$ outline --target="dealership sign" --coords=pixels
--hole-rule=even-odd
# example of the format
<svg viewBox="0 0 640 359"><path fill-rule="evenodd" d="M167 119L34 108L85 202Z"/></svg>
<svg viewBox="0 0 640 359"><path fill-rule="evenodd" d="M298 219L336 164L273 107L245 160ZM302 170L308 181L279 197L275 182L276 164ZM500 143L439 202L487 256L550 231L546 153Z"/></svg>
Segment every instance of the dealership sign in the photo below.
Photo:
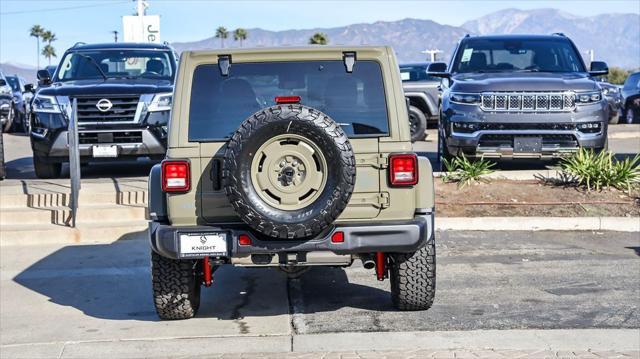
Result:
<svg viewBox="0 0 640 359"><path fill-rule="evenodd" d="M123 16L123 34L125 42L152 43L160 43L160 15L147 15L145 16Z"/></svg>

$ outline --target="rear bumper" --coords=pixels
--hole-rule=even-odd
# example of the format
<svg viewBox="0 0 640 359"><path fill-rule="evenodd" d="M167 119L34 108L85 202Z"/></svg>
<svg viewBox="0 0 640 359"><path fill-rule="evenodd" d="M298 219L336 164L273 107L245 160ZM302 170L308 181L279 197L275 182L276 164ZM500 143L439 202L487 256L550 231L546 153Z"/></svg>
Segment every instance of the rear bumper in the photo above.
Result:
<svg viewBox="0 0 640 359"><path fill-rule="evenodd" d="M186 258L180 255L180 234L202 234L223 232L227 234L228 258L243 258L263 254L278 256L286 259L287 255L314 252L328 252L338 255L379 252L398 252L403 253L414 252L423 245L426 241L434 236L434 214L430 213L417 213L411 221L392 222L340 224L332 227L325 233L313 239L292 241L268 240L259 238L244 224L230 224L218 226L199 226L177 227L161 224L157 222L150 222L150 245L155 252L165 257L175 259ZM331 239L332 234L341 230L344 234L344 242L334 244ZM250 235L252 241L251 245L238 245L238 237L242 234ZM187 258L201 258L204 256L190 256Z"/></svg>

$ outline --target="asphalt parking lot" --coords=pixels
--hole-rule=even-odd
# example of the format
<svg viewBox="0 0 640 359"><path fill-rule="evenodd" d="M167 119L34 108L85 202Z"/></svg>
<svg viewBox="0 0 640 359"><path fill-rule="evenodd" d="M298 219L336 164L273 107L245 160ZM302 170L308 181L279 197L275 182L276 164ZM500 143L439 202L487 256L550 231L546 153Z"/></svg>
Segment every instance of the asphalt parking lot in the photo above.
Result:
<svg viewBox="0 0 640 359"><path fill-rule="evenodd" d="M389 281L379 282L357 263L351 268L319 268L310 270L299 279L291 280L277 270L224 267L215 273L213 287L204 290L201 310L195 319L161 323L155 314L151 298L148 245L144 239L124 240L107 245L33 246L3 247L1 255L2 350L27 353L69 353L106 356L124 340L168 340L206 338L214 343L235 338L252 337L248 351L285 348L287 352L293 337L325 333L533 329L640 328L640 316L638 311L640 260L640 239L635 233L537 232L449 232L437 234L438 274L436 303L428 312L400 312L393 309L389 299Z"/></svg>
<svg viewBox="0 0 640 359"><path fill-rule="evenodd" d="M22 134L4 134L5 161L7 166L7 178L12 179L36 179L32 163L32 154L28 137ZM87 178L122 177L134 177L147 176L150 169L155 162L148 160L142 159L138 161L95 163L91 163L87 166L82 168L82 177ZM613 125L609 127L609 147L620 159L640 153L640 125ZM433 129L429 129L426 141L414 144L414 150L430 159L435 169L437 164L437 132ZM501 161L496 168L502 170L532 170L550 168L551 163L532 160L520 160L516 161ZM63 176L68 176L68 167L63 168Z"/></svg>

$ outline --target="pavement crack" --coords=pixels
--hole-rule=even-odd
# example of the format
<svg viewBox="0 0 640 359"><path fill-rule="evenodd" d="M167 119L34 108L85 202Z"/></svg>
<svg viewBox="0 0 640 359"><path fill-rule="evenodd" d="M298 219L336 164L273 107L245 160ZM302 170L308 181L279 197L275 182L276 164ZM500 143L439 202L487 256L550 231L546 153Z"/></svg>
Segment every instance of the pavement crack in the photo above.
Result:
<svg viewBox="0 0 640 359"><path fill-rule="evenodd" d="M296 278L295 279L289 278L287 280L287 293L288 299L292 340L294 335L304 334L306 331L306 326L303 315L304 313L304 305L302 292L300 279Z"/></svg>

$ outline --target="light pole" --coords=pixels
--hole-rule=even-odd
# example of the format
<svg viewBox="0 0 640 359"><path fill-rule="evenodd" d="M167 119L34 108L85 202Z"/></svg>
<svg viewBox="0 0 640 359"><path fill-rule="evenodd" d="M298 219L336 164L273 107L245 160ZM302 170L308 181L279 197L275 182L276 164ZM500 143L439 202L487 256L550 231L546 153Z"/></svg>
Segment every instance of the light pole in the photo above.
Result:
<svg viewBox="0 0 640 359"><path fill-rule="evenodd" d="M590 49L583 52L589 55L590 62L593 62L594 60L594 50L592 49Z"/></svg>
<svg viewBox="0 0 640 359"><path fill-rule="evenodd" d="M118 40L118 32L119 31L115 30L111 32L114 34L114 42L116 42L117 44Z"/></svg>
<svg viewBox="0 0 640 359"><path fill-rule="evenodd" d="M436 49L426 49L428 50L421 51L421 53L430 55L430 60L431 62L435 62L436 60L436 55L443 52L442 50Z"/></svg>

